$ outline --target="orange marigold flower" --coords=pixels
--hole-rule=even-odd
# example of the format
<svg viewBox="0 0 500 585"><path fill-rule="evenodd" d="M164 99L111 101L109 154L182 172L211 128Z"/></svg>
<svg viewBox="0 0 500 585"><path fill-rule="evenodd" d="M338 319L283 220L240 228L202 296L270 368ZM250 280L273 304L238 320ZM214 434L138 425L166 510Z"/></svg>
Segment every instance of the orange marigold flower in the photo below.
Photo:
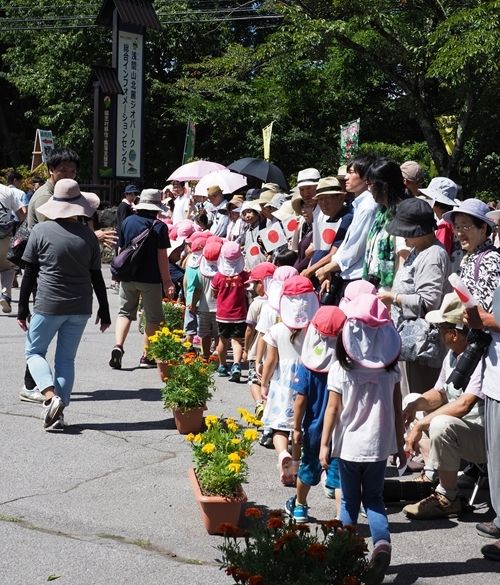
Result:
<svg viewBox="0 0 500 585"><path fill-rule="evenodd" d="M261 518L262 514L261 510L255 507L249 507L251 508L247 508L244 512L245 517L257 518Z"/></svg>
<svg viewBox="0 0 500 585"><path fill-rule="evenodd" d="M284 534L282 538L284 543L289 542L297 538L297 536L293 531L289 531Z"/></svg>
<svg viewBox="0 0 500 585"><path fill-rule="evenodd" d="M294 526L294 530L297 532L302 533L309 533L310 531L310 529L308 525L306 524L297 524Z"/></svg>
<svg viewBox="0 0 500 585"><path fill-rule="evenodd" d="M282 527L283 525L283 519L280 517L271 517L267 522L267 527L270 529L277 529Z"/></svg>
<svg viewBox="0 0 500 585"><path fill-rule="evenodd" d="M249 579L248 581L248 585L263 585L264 581L263 577L260 575L252 575Z"/></svg>
<svg viewBox="0 0 500 585"><path fill-rule="evenodd" d="M270 518L277 517L282 518L283 516L283 511L279 509L273 509L268 512L269 519Z"/></svg>
<svg viewBox="0 0 500 585"><path fill-rule="evenodd" d="M222 534L226 536L234 536L236 532L239 532L239 529L235 526L233 524L225 522L220 524L218 531Z"/></svg>
<svg viewBox="0 0 500 585"><path fill-rule="evenodd" d="M251 576L251 574L250 572L238 569L235 576L235 579L239 580L243 583L248 580Z"/></svg>
<svg viewBox="0 0 500 585"><path fill-rule="evenodd" d="M306 554L312 558L314 558L320 560L324 560L326 552L326 548L323 544L317 543L312 543L306 550Z"/></svg>

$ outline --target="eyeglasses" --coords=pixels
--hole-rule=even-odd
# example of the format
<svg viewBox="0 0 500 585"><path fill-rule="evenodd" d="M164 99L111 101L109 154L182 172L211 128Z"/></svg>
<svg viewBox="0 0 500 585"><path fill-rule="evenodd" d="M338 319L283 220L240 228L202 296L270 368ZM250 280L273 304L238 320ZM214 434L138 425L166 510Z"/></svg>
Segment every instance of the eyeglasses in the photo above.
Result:
<svg viewBox="0 0 500 585"><path fill-rule="evenodd" d="M467 226L453 226L453 229L454 233L467 233L471 230L477 227L478 226L473 225L469 225Z"/></svg>

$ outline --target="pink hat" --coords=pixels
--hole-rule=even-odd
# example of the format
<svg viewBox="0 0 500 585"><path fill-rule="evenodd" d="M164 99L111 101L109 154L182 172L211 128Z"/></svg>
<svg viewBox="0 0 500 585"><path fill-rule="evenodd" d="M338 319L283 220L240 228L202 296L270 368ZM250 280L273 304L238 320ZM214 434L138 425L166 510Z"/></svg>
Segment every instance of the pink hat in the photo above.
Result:
<svg viewBox="0 0 500 585"><path fill-rule="evenodd" d="M345 305L361 294L370 294L375 295L377 290L375 286L369 282L365 280L357 280L349 283L346 287L344 291L343 297L339 303L339 308L344 309Z"/></svg>
<svg viewBox="0 0 500 585"><path fill-rule="evenodd" d="M195 238L191 243L191 251L194 252L199 252L204 249L205 243L205 239L203 238Z"/></svg>
<svg viewBox="0 0 500 585"><path fill-rule="evenodd" d="M250 272L250 276L248 282L262 281L266 278L274 275L276 269L276 266L270 262L262 262L254 267Z"/></svg>
<svg viewBox="0 0 500 585"><path fill-rule="evenodd" d="M234 276L241 273L244 269L244 258L239 244L235 242L226 242L221 246L220 255L218 261L218 271L225 276Z"/></svg>
<svg viewBox="0 0 500 585"><path fill-rule="evenodd" d="M331 367L335 359L335 350L337 337L341 331L346 319L345 315L337 306L321 306L315 314L311 322L308 327L304 340L301 353L301 360L305 367L311 370L319 372L327 372Z"/></svg>
<svg viewBox="0 0 500 585"><path fill-rule="evenodd" d="M210 237L211 237L211 233L207 230L208 231L196 231L191 234L186 240L188 244L190 244L196 239L201 239L205 241Z"/></svg>
<svg viewBox="0 0 500 585"><path fill-rule="evenodd" d="M369 294L362 294L346 304L343 310L348 318L343 329L342 338L346 352L352 361L367 368L382 368L392 363L399 357L401 350L401 339L390 318L387 308L376 296Z"/></svg>
<svg viewBox="0 0 500 585"><path fill-rule="evenodd" d="M191 235L194 231L194 223L190 220L186 219L178 222L176 226L177 230L177 238L181 238L185 239Z"/></svg>
<svg viewBox="0 0 500 585"><path fill-rule="evenodd" d="M298 275L290 278L283 285L279 308L279 311L282 322L291 329L304 329L309 323L319 307L319 301L313 287L312 283L308 278Z"/></svg>
<svg viewBox="0 0 500 585"><path fill-rule="evenodd" d="M217 241L207 241L203 251L203 255L205 259L209 262L215 262L218 260L222 247L222 243Z"/></svg>
<svg viewBox="0 0 500 585"><path fill-rule="evenodd" d="M298 271L294 267L288 266L283 266L276 268L268 290L268 300L271 307L277 311L279 310L280 299L284 282L291 277L298 275Z"/></svg>
<svg viewBox="0 0 500 585"><path fill-rule="evenodd" d="M175 227L171 227L173 228L169 229L169 238L172 240L176 240L177 238L177 230Z"/></svg>

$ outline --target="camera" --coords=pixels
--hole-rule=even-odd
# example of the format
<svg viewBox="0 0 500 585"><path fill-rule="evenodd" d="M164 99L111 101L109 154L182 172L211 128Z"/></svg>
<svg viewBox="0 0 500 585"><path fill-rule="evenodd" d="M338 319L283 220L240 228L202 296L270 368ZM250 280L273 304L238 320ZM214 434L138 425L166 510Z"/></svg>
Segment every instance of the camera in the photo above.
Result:
<svg viewBox="0 0 500 585"><path fill-rule="evenodd" d="M447 383L453 384L455 388L465 390L477 365L482 358L492 339L490 334L478 329L471 329L467 337L468 344L458 361L454 369L448 378Z"/></svg>

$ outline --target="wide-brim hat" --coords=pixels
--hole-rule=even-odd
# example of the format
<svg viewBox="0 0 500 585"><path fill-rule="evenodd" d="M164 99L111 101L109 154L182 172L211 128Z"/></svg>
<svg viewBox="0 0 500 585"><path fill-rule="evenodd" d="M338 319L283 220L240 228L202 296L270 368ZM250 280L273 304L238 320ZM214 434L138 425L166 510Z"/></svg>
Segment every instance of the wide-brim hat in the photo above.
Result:
<svg viewBox="0 0 500 585"><path fill-rule="evenodd" d="M439 309L430 311L425 315L425 319L430 323L438 324L445 323L449 323L462 328L464 323L463 320L465 307L455 292L444 294L443 300Z"/></svg>
<svg viewBox="0 0 500 585"><path fill-rule="evenodd" d="M259 205L263 206L271 201L276 194L274 191L270 190L266 190L261 192L259 197L256 201Z"/></svg>
<svg viewBox="0 0 500 585"><path fill-rule="evenodd" d="M411 238L423 236L431 234L436 228L436 224L432 209L426 202L414 197L403 200L397 207L394 218L389 223L386 227L386 231L391 235L398 236L405 238Z"/></svg>
<svg viewBox="0 0 500 585"><path fill-rule="evenodd" d="M285 280L283 285L279 308L280 317L283 323L290 329L303 329L307 327L314 316L319 307L319 300L311 282L308 278L298 275Z"/></svg>
<svg viewBox="0 0 500 585"><path fill-rule="evenodd" d="M270 306L277 311L279 310L281 296L284 283L286 280L294 276L298 275L297 269L291 266L281 266L276 269L273 275L273 279L271 281L267 290L268 301Z"/></svg>
<svg viewBox="0 0 500 585"><path fill-rule="evenodd" d="M55 184L53 196L44 204L40 206L37 210L43 215L50 219L62 219L77 216L81 216L92 217L96 211L100 203L99 197L94 193L82 192L77 182L72 179L61 179Z"/></svg>
<svg viewBox="0 0 500 585"><path fill-rule="evenodd" d="M303 199L300 194L301 193L297 193L292 196L291 202L292 208L296 215L301 215L302 211Z"/></svg>
<svg viewBox="0 0 500 585"><path fill-rule="evenodd" d="M443 214L443 219L448 223L452 224L455 214L462 213L476 218L486 223L491 227L495 227L495 221L487 215L490 213L495 213L490 210L487 204L478 199L470 198L463 201L454 209Z"/></svg>
<svg viewBox="0 0 500 585"><path fill-rule="evenodd" d="M459 188L457 184L447 177L434 177L430 182L426 188L420 188L418 191L430 199L436 201L440 201L447 205L455 205L455 200L457 196ZM451 203L446 202L451 200Z"/></svg>
<svg viewBox="0 0 500 585"><path fill-rule="evenodd" d="M365 280L361 279L359 280L351 281L346 287L344 291L343 296L339 303L339 308L343 310L348 303L357 297L362 294L370 294L375 295L377 291L376 287L371 283Z"/></svg>
<svg viewBox="0 0 500 585"><path fill-rule="evenodd" d="M332 306L321 306L312 319L307 329L302 348L301 355L301 361L308 369L319 372L328 372L335 359L335 349L337 337L341 331L346 319L345 315L338 307Z"/></svg>
<svg viewBox="0 0 500 585"><path fill-rule="evenodd" d="M332 195L336 195L344 191L338 179L330 176L331 177L325 177L320 179L317 185L316 193L312 199L316 200L324 196Z"/></svg>
<svg viewBox="0 0 500 585"><path fill-rule="evenodd" d="M292 204L292 200L285 200L281 207L272 213L273 217L277 218L280 221L286 221L289 217L297 215L296 214Z"/></svg>
<svg viewBox="0 0 500 585"><path fill-rule="evenodd" d="M382 368L392 363L399 357L401 350L401 338L390 318L387 308L374 294L361 294L346 304L343 310L347 318L343 328L342 339L347 354L352 361L366 368Z"/></svg>
<svg viewBox="0 0 500 585"><path fill-rule="evenodd" d="M240 246L235 242L226 242L221 246L220 255L218 261L218 271L225 276L234 276L241 273L244 269L245 260L241 252Z"/></svg>
<svg viewBox="0 0 500 585"><path fill-rule="evenodd" d="M162 204L162 192L156 189L145 189L141 191L138 204L134 207L138 211L142 210L149 211L165 211L165 208Z"/></svg>

